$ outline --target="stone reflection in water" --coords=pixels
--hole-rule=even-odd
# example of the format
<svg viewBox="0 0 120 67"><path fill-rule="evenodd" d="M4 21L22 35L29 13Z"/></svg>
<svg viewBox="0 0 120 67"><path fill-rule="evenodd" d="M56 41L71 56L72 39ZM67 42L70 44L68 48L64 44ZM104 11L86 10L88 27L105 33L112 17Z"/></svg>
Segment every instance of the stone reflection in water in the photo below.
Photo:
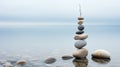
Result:
<svg viewBox="0 0 120 67"><path fill-rule="evenodd" d="M102 64L106 64L110 62L110 59L104 59L96 58L92 57L92 60L97 63Z"/></svg>
<svg viewBox="0 0 120 67"><path fill-rule="evenodd" d="M88 59L86 58L82 58L84 59L74 59L73 62L74 66L75 64L75 67L87 67L88 63Z"/></svg>

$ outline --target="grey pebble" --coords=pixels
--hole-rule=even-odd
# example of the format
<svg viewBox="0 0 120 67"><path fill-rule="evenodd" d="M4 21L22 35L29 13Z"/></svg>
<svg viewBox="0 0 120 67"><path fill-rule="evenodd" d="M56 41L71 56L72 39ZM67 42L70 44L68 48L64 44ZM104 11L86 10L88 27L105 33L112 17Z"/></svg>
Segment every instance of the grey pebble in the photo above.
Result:
<svg viewBox="0 0 120 67"><path fill-rule="evenodd" d="M78 30L84 30L84 25L79 25L78 28Z"/></svg>
<svg viewBox="0 0 120 67"><path fill-rule="evenodd" d="M63 60L68 60L73 58L73 56L65 55L63 56L62 57Z"/></svg>
<svg viewBox="0 0 120 67"><path fill-rule="evenodd" d="M51 64L55 62L56 60L56 59L51 57L51 58L46 59L44 62L47 64Z"/></svg>
<svg viewBox="0 0 120 67"><path fill-rule="evenodd" d="M86 41L82 40L80 40L75 43L75 47L79 49L84 48L82 47L86 46L87 42L86 44Z"/></svg>

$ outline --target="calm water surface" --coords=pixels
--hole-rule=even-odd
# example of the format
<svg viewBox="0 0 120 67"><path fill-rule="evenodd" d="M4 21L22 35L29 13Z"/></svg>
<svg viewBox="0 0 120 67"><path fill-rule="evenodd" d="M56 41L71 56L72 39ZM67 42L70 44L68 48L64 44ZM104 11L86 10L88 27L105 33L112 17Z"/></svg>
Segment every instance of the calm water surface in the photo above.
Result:
<svg viewBox="0 0 120 67"><path fill-rule="evenodd" d="M84 47L89 50L89 54L86 60L88 60L88 65L86 66L76 66L75 63L78 63L73 61L74 59L67 60L63 60L62 61L61 56L66 55L72 55L72 53L77 49L74 47L74 43L76 42L73 38L77 29L77 25L53 25L49 26L43 26L32 28L0 28L0 61L9 60L13 60L23 58L29 61L28 62L25 66L22 67L120 67L120 53L119 55L120 47L120 26L118 25L85 25L85 33L89 35L89 37L90 38L86 39L87 43L87 46ZM91 53L97 49L104 49L108 50L111 54L111 60L105 61L105 64L102 59L102 62L104 63L96 62L96 61L91 59ZM54 63L49 65L44 63L43 64L44 60L45 59L49 57L54 57L58 60ZM82 62L78 62L79 65ZM83 63L82 63L83 65L85 64Z"/></svg>

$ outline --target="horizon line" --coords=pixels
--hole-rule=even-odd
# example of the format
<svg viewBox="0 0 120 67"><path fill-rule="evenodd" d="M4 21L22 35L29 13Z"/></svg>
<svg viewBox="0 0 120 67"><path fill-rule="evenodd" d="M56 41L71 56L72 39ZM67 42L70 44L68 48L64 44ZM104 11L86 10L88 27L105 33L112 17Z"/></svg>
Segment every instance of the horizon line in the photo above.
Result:
<svg viewBox="0 0 120 67"><path fill-rule="evenodd" d="M52 22L41 22L43 23L39 22L41 23L37 22L33 23L35 22L16 22L18 23L14 22L3 22L5 23L1 22L0 23L0 28L15 28L28 27L33 27L46 26L73 26L78 25L76 21L76 23L71 22L71 23L57 22L58 23ZM97 23L85 23L82 25L120 25L120 24L111 24Z"/></svg>

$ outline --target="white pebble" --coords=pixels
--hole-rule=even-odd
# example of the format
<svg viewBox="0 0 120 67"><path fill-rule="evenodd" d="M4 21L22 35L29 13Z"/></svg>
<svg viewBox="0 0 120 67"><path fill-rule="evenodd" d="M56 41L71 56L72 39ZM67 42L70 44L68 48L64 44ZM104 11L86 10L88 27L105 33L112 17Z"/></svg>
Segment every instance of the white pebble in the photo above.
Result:
<svg viewBox="0 0 120 67"><path fill-rule="evenodd" d="M26 64L26 60L22 59L23 60L18 60L17 63L18 65L22 65Z"/></svg>
<svg viewBox="0 0 120 67"><path fill-rule="evenodd" d="M4 64L4 67L13 67L13 65L11 63L7 62Z"/></svg>
<svg viewBox="0 0 120 67"><path fill-rule="evenodd" d="M110 58L110 53L108 51L101 49L97 50L96 50L92 53L92 57L99 58Z"/></svg>

